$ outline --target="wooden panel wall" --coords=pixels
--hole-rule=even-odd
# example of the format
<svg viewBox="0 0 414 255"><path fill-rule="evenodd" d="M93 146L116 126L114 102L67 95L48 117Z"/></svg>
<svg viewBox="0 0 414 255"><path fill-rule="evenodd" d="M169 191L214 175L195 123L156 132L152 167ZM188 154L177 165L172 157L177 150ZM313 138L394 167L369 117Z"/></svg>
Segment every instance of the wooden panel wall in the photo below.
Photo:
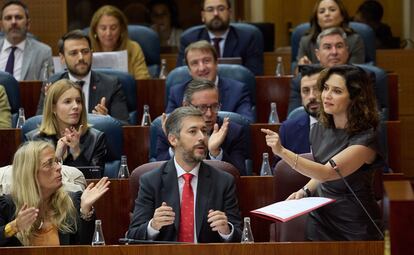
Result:
<svg viewBox="0 0 414 255"><path fill-rule="evenodd" d="M66 4L67 0L24 0L29 9L29 16L31 20L31 26L29 31L35 35L39 40L49 45L52 49L54 55L57 55L57 43L59 38L66 32L67 28L67 6ZM5 0L0 0L1 7L5 2Z"/></svg>
<svg viewBox="0 0 414 255"><path fill-rule="evenodd" d="M293 28L300 23L308 22L316 0L295 0L291 1L279 0L264 0L264 22L271 22L275 24L276 38L275 37L276 47L281 47L290 45L289 27ZM392 30L394 36L401 36L402 32L402 0L382 0L380 1L384 8L384 12L383 22L384 22L391 26ZM353 16L355 13L362 0L344 0L344 2L350 15Z"/></svg>

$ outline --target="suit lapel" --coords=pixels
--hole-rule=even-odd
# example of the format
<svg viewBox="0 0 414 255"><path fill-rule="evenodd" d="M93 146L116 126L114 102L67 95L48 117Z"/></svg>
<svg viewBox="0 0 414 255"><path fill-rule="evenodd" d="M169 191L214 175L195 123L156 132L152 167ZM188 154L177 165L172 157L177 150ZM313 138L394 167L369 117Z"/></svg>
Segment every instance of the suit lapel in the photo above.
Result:
<svg viewBox="0 0 414 255"><path fill-rule="evenodd" d="M209 208L210 194L211 194L210 189L212 185L210 175L210 169L208 169L206 165L202 162L200 166L197 188L196 207L195 211L196 223L196 228L197 240L200 240L199 236L200 236L201 227L203 223L207 224L207 217L209 209L216 209L214 208Z"/></svg>
<svg viewBox="0 0 414 255"><path fill-rule="evenodd" d="M89 101L88 106L89 112L93 112L92 111L97 104L98 104L100 99L98 94L97 91L99 84L99 76L93 71L91 71L91 75L89 87Z"/></svg>
<svg viewBox="0 0 414 255"><path fill-rule="evenodd" d="M230 87L228 86L226 86L225 81L219 76L218 86L219 92L219 100L224 106L225 102L229 101L231 101L226 98L229 95L228 91ZM223 106L223 108L227 108L225 107Z"/></svg>
<svg viewBox="0 0 414 255"><path fill-rule="evenodd" d="M30 39L28 38L27 37L26 42L25 49L23 53L23 57L21 73L20 79L23 80L24 80L27 74L29 67L29 66L32 62L33 54L31 47L32 49L32 43ZM42 67L41 68L42 70Z"/></svg>
<svg viewBox="0 0 414 255"><path fill-rule="evenodd" d="M161 196L163 200L167 203L167 205L172 207L176 215L174 224L176 232L178 233L180 218L180 202L178 185L177 176L177 172L175 168L174 161L175 160L171 159L167 163L163 171L162 180Z"/></svg>

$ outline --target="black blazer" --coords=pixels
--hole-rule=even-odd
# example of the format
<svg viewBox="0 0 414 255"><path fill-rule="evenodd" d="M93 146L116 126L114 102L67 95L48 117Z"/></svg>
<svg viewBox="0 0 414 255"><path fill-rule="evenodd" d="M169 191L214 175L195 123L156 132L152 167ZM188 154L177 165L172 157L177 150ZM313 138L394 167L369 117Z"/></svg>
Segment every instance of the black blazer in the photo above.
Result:
<svg viewBox="0 0 414 255"><path fill-rule="evenodd" d="M123 91L122 86L117 77L112 76L104 74L99 72L91 71L91 79L89 91L89 102L88 109L90 114L94 108L100 101L102 97L106 97L106 106L108 110L109 115L119 120L124 124L128 124L129 113L128 115L127 101ZM43 91L40 96L36 114L40 115L43 113L44 95ZM68 72L65 72L60 75L56 75L51 78L50 82L55 82L61 79L69 79Z"/></svg>
<svg viewBox="0 0 414 255"><path fill-rule="evenodd" d="M88 130L81 136L80 141L80 147L81 153L75 161L70 153L67 158L62 162L66 165L77 167L78 166L99 166L101 170L102 176L104 171L105 165L105 160L107 152L105 134L97 129L92 128L88 128ZM56 146L58 140L57 136L49 136L39 132L39 129L36 129L29 132L25 135L27 140L41 140L49 142Z"/></svg>
<svg viewBox="0 0 414 255"><path fill-rule="evenodd" d="M143 240L147 240L147 227L149 222L153 217L154 212L163 202L172 207L176 215L174 224L161 228L156 240L165 241L177 241L178 237L180 217L180 201L177 174L173 158L160 167L145 174L140 179L140 189L136 201L133 215L127 235L130 238ZM229 222L233 223L234 231L230 242L240 242L241 238L241 218L236 193L234 178L229 173L218 170L202 162L200 166L198 179L195 216L196 220L197 241L201 243L224 242L217 231L212 231L207 220L208 211L211 209L225 212Z"/></svg>
<svg viewBox="0 0 414 255"><path fill-rule="evenodd" d="M78 213L77 216L77 231L74 233L65 233L59 232L59 240L61 245L68 245L83 244L90 245L92 240L94 229L94 223L95 217L94 215L90 221L85 221L80 218L80 200L82 193L81 191L74 193L69 193L70 196ZM4 233L5 225L15 219L15 212L16 208L11 196L9 195L5 195L0 197L0 246L4 247L7 246L22 246L21 242L14 236L9 238L5 238Z"/></svg>

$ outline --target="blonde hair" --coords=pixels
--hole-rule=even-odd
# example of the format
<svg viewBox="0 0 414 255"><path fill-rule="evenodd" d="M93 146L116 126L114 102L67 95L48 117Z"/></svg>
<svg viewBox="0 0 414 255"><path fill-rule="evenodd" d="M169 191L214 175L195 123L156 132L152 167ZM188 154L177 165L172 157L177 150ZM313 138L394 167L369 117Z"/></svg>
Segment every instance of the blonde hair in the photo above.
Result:
<svg viewBox="0 0 414 255"><path fill-rule="evenodd" d="M12 171L12 184L11 195L16 207L15 214L16 216L23 206L39 208L42 202L42 196L39 183L37 177L41 162L40 156L43 150L50 148L54 150L54 146L48 142L42 141L31 141L23 144L17 151L14 156ZM52 224L57 227L60 232L67 233L72 233L76 232L76 210L72 201L67 192L61 186L57 191L52 194L49 204L52 214L48 215ZM18 232L17 237L23 245L30 245L30 237L35 234L36 228L40 224L38 219L29 229Z"/></svg>
<svg viewBox="0 0 414 255"><path fill-rule="evenodd" d="M118 21L121 29L120 34L120 38L118 39L118 43L113 51L125 50L127 46L128 36L128 31L127 27L128 23L127 19L123 12L116 7L111 5L105 5L98 9L94 14L91 20L89 31L89 37L91 41L93 50L96 52L102 51L102 49L96 32L98 24L101 18L105 15L115 17Z"/></svg>
<svg viewBox="0 0 414 255"><path fill-rule="evenodd" d="M79 122L75 126L75 128L78 129L80 125L83 125L83 133L85 133L88 129L86 108L84 95L80 86L73 82L67 79L61 79L52 84L48 90L44 105L43 112L43 116L41 124L39 129L41 133L48 135L56 135L60 136L59 131L59 127L57 118L54 113L54 109L57 102L60 97L68 90L72 88L76 89L80 93L82 104L82 109L80 118Z"/></svg>

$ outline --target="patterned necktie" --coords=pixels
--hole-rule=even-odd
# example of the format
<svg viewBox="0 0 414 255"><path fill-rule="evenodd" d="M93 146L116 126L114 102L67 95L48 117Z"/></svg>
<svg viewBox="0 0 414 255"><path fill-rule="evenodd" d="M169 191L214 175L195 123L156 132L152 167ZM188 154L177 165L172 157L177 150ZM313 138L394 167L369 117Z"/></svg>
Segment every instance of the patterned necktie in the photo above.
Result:
<svg viewBox="0 0 414 255"><path fill-rule="evenodd" d="M219 44L223 39L224 38L217 37L212 39L214 43L214 46L216 50L218 58L222 57L221 56L220 46Z"/></svg>
<svg viewBox="0 0 414 255"><path fill-rule="evenodd" d="M15 55L15 50L18 48L14 46L13 46L9 48L11 48L11 50L6 64L5 71L11 74L12 76L13 74L14 69Z"/></svg>
<svg viewBox="0 0 414 255"><path fill-rule="evenodd" d="M191 180L194 175L187 173L182 176L185 181L182 194L181 209L180 221L178 239L179 242L189 242L194 243L194 196L191 184Z"/></svg>

